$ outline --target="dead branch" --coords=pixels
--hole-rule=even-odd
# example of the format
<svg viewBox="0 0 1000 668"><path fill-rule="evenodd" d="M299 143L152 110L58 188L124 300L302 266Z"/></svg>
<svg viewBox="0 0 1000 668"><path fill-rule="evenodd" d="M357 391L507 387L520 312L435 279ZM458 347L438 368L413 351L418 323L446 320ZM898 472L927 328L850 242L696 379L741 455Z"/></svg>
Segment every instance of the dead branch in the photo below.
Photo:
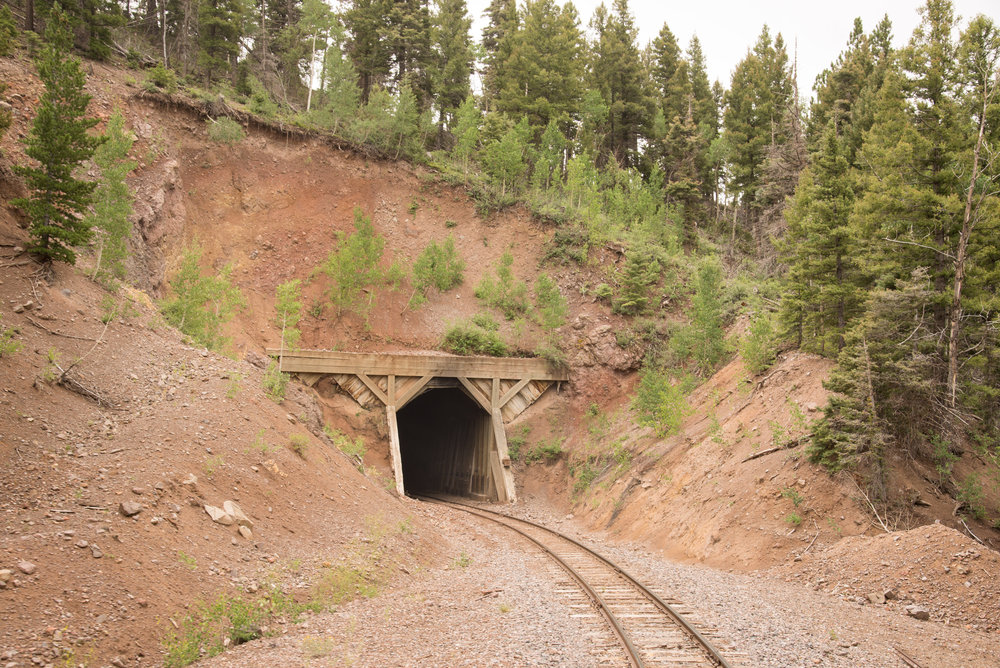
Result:
<svg viewBox="0 0 1000 668"><path fill-rule="evenodd" d="M23 266L30 264L32 260L23 260L21 261L8 263L4 264L0 264L0 268L9 268Z"/></svg>
<svg viewBox="0 0 1000 668"><path fill-rule="evenodd" d="M99 339L95 339L86 337L81 337L64 333L54 330L49 329L33 319L29 316L26 316L29 322L36 327L43 330L52 335L58 336L71 339L94 342L99 342Z"/></svg>
<svg viewBox="0 0 1000 668"><path fill-rule="evenodd" d="M820 533L818 530L814 537L807 547L798 555L800 557L807 553L811 548L816 541Z"/></svg>
<svg viewBox="0 0 1000 668"><path fill-rule="evenodd" d="M755 453L744 459L739 463L745 463L749 461L753 460L783 449L784 448L780 447L774 447Z"/></svg>
<svg viewBox="0 0 1000 668"><path fill-rule="evenodd" d="M868 495L860 486L857 481L853 481L857 490L867 503L882 529L887 533L892 533L891 529L887 526L886 522L882 519Z"/></svg>
<svg viewBox="0 0 1000 668"><path fill-rule="evenodd" d="M950 259L954 262L956 258L953 255L930 246L915 242L893 239L887 237L882 240L892 243L915 246L932 251Z"/></svg>
<svg viewBox="0 0 1000 668"><path fill-rule="evenodd" d="M975 540L982 545L986 544L977 536L973 533L963 518L959 518L959 520L970 536Z"/></svg>
<svg viewBox="0 0 1000 668"><path fill-rule="evenodd" d="M898 654L905 664L910 668L922 668L919 664L905 653L897 646L893 646L894 651Z"/></svg>

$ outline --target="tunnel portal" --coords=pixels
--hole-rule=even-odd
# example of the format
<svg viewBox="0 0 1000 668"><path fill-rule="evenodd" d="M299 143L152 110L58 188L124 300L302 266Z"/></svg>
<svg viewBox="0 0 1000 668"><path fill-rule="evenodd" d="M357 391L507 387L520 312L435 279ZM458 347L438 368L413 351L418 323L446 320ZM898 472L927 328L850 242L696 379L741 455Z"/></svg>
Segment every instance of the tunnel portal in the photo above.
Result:
<svg viewBox="0 0 1000 668"><path fill-rule="evenodd" d="M501 358L446 355L438 353L354 353L335 351L269 349L268 353L279 358L280 371L296 373L301 380L312 386L327 373L363 407L384 406L388 430L390 457L397 494L442 492L505 502L517 501L504 424L517 417L554 383L570 379L566 367L552 367L545 359Z"/></svg>
<svg viewBox="0 0 1000 668"><path fill-rule="evenodd" d="M452 494L486 500L497 500L497 490L489 465L489 452L493 435L490 417L478 404L457 387L430 389L414 399L397 413L404 489L407 494Z"/></svg>

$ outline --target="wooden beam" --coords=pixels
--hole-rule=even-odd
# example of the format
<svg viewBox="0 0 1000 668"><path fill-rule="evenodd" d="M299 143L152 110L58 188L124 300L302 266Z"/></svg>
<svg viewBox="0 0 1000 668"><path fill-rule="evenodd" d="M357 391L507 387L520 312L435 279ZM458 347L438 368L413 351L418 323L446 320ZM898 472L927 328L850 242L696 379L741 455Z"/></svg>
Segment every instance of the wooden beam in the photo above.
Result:
<svg viewBox="0 0 1000 668"><path fill-rule="evenodd" d="M354 372L357 376L380 401L385 405L389 406L389 399L379 386L364 372Z"/></svg>
<svg viewBox="0 0 1000 668"><path fill-rule="evenodd" d="M527 385L533 379L527 378L523 378L502 396L499 400L497 408L501 409Z"/></svg>
<svg viewBox="0 0 1000 668"><path fill-rule="evenodd" d="M493 377L491 385L490 408L491 414L499 409L498 403L500 398L500 379L497 377Z"/></svg>
<svg viewBox="0 0 1000 668"><path fill-rule="evenodd" d="M494 447L491 451L491 467L494 472L494 478L496 482L498 495L501 502L507 502L512 503L516 502L516 489L512 472L510 468L510 461L503 420L499 408L491 413L491 419L494 437Z"/></svg>
<svg viewBox="0 0 1000 668"><path fill-rule="evenodd" d="M458 379L477 403L488 413L492 413L490 402L488 398L472 383L465 377L459 375Z"/></svg>
<svg viewBox="0 0 1000 668"><path fill-rule="evenodd" d="M396 490L400 497L405 495L398 428L396 412L395 407L389 405L387 408L387 418L390 440L390 453L394 476L395 480Z"/></svg>
<svg viewBox="0 0 1000 668"><path fill-rule="evenodd" d="M413 399L429 382L434 377L428 373L418 379L404 392L396 397L396 403L397 409L401 409Z"/></svg>
<svg viewBox="0 0 1000 668"><path fill-rule="evenodd" d="M539 380L569 380L567 370L553 368L545 360L534 358L503 358L430 354L384 353L352 353L312 350L286 351L281 355L280 368L286 372L332 373L354 373L363 372L370 375L422 376L427 374L440 377L464 377L514 379L529 378ZM267 353L277 357L280 351L270 348Z"/></svg>

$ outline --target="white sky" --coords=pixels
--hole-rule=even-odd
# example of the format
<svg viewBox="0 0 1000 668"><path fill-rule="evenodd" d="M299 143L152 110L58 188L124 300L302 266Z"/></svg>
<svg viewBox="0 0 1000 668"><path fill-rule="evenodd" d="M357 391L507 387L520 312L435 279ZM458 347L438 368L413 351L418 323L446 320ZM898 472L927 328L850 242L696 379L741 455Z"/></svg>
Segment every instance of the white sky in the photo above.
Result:
<svg viewBox="0 0 1000 668"><path fill-rule="evenodd" d="M779 32L783 35L791 58L797 45L800 96L809 97L815 77L833 61L845 46L855 17L861 17L866 33L870 31L887 12L892 23L894 44L898 46L906 44L919 20L917 9L925 3L921 0L837 0L833 2L818 2L814 0L688 0L681 2L646 0L630 0L629 6L639 29L639 46L643 47L656 36L663 24L667 23L682 49L686 49L692 35L697 33L706 57L709 79L719 81L728 89L731 72L753 44L766 22L773 36ZM987 14L1000 22L1000 0L952 0L963 26L976 14ZM482 16L489 0L467 0L468 10L474 21L473 36L478 42L486 22ZM600 0L573 0L585 29ZM613 0L606 0L605 5L610 8Z"/></svg>

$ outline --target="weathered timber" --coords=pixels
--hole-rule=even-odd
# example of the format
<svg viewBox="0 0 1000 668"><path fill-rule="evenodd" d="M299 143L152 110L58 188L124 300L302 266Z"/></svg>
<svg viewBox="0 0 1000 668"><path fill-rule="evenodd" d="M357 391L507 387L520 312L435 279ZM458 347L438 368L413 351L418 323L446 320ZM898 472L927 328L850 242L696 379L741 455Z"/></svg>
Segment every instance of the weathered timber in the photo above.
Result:
<svg viewBox="0 0 1000 668"><path fill-rule="evenodd" d="M268 354L280 358L281 370L285 372L300 372L329 374L362 372L370 376L377 375L459 377L522 379L561 381L569 380L567 370L554 368L545 360L533 358L503 358L468 356L430 355L399 353L353 353L312 350L281 351L269 348Z"/></svg>

